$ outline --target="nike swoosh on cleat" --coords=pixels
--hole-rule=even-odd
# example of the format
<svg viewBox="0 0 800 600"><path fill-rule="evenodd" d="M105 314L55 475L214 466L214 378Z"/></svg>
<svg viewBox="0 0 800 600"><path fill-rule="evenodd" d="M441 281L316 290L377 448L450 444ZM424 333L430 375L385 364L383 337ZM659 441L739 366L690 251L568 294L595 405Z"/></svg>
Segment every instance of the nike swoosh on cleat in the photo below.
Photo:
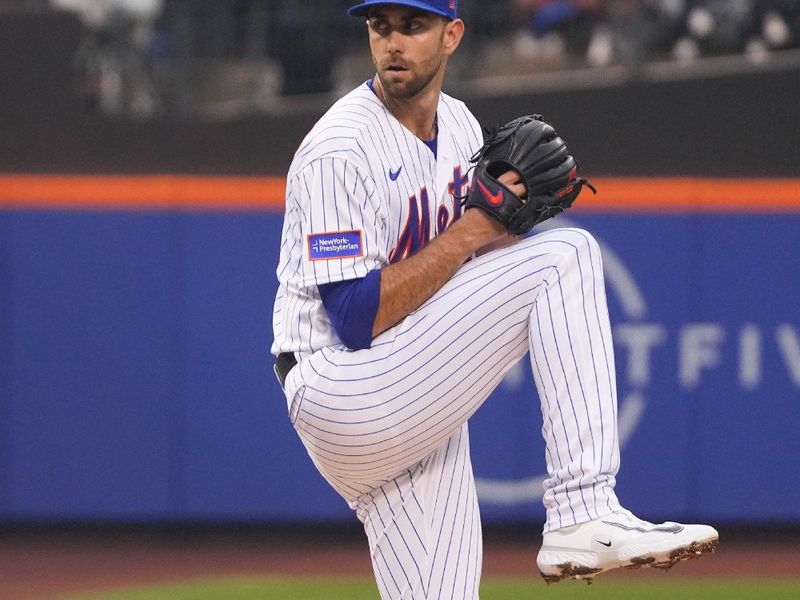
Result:
<svg viewBox="0 0 800 600"><path fill-rule="evenodd" d="M402 164L398 170L394 172L390 169L389 172L389 176L392 181L396 181L398 178L403 168Z"/></svg>
<svg viewBox="0 0 800 600"><path fill-rule="evenodd" d="M612 543L611 541L605 542L598 540L594 540L598 543L602 545L607 547L611 547Z"/></svg>

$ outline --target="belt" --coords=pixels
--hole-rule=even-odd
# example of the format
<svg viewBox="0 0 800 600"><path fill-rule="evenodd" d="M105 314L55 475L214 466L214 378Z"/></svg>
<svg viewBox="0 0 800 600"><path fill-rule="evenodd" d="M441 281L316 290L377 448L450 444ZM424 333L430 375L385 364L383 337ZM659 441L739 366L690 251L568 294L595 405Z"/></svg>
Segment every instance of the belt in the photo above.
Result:
<svg viewBox="0 0 800 600"><path fill-rule="evenodd" d="M293 367L297 366L297 361L294 353L282 353L277 356L274 368L275 373L282 387L284 387L286 378Z"/></svg>

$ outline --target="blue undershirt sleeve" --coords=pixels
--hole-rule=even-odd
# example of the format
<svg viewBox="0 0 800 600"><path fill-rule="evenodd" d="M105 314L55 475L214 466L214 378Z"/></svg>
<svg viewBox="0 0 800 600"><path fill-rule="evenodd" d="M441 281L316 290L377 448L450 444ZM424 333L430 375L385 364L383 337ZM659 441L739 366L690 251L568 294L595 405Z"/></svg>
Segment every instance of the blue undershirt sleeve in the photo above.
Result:
<svg viewBox="0 0 800 600"><path fill-rule="evenodd" d="M370 348L372 340L372 332L379 305L380 293L381 269L375 269L363 278L327 283L318 286L321 298L330 320L339 338L350 350L357 350Z"/></svg>

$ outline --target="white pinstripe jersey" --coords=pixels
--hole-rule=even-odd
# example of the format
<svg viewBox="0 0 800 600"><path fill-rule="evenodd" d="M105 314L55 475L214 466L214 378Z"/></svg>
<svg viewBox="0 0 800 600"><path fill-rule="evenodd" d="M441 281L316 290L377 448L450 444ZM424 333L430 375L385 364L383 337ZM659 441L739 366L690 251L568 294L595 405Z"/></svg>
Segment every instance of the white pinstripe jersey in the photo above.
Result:
<svg viewBox="0 0 800 600"><path fill-rule="evenodd" d="M278 273L279 287L273 312L274 354L293 351L301 355L341 343L330 323L316 286L321 284L363 277L373 270L402 259L414 253L461 215L460 203L453 198L467 193L470 158L483 143L480 125L462 102L441 93L438 109L438 157L392 115L365 82L336 103L314 126L296 152L287 177L286 208Z"/></svg>

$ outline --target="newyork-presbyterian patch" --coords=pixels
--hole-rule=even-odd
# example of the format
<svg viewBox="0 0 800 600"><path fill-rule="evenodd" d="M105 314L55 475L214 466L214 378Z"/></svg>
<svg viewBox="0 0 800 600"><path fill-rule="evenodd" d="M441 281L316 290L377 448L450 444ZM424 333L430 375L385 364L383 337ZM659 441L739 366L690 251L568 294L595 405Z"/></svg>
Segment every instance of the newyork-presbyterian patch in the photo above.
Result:
<svg viewBox="0 0 800 600"><path fill-rule="evenodd" d="M331 232L307 235L309 261L351 258L363 256L363 234L361 230L352 230L350 231Z"/></svg>

